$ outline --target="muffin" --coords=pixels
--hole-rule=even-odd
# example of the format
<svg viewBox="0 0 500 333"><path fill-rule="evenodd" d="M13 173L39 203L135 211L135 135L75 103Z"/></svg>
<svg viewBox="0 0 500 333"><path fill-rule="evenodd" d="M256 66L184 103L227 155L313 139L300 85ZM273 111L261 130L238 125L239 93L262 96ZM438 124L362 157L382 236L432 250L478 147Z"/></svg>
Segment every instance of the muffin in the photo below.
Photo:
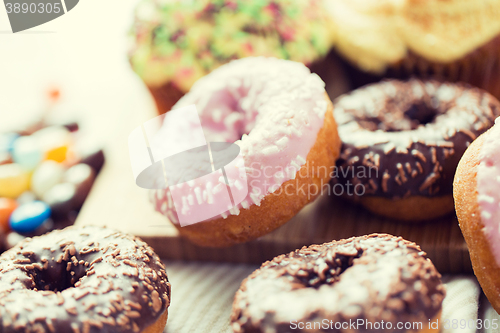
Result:
<svg viewBox="0 0 500 333"><path fill-rule="evenodd" d="M484 89L500 98L500 77L493 73L500 73L500 0L404 0L400 1L382 0L376 2L359 0L331 0L323 2L332 19L333 28L336 33L336 51L361 72L369 73L379 77L384 76L406 78L410 76L429 77L449 81L463 81Z"/></svg>

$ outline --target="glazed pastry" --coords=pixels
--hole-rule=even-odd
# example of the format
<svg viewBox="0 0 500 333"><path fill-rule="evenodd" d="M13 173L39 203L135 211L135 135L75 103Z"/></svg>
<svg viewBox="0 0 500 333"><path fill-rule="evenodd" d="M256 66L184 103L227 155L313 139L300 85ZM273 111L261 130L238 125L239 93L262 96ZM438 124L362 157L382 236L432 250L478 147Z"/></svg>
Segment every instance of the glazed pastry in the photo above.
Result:
<svg viewBox="0 0 500 333"><path fill-rule="evenodd" d="M104 228L91 226L82 228L69 227L63 230L54 231L39 237L28 238L0 256L0 326L3 332L124 332L158 333L163 332L168 315L167 309L170 303L170 285L162 262L148 245L137 238Z"/></svg>
<svg viewBox="0 0 500 333"><path fill-rule="evenodd" d="M168 112L178 99L188 91L194 82L214 69L230 60L252 56L269 56L297 61L309 65L325 56L331 46L331 38L328 19L319 0L236 1L216 0L186 1L160 1L144 0L137 7L134 26L132 27L133 41L129 54L131 64L134 70L143 80L153 95L160 113Z"/></svg>
<svg viewBox="0 0 500 333"><path fill-rule="evenodd" d="M485 294L496 311L500 313L500 230L499 226L500 216L500 197L498 189L500 178L500 128L498 117L495 124L491 129L476 139L466 151L459 163L454 180L454 192L455 206L459 224L467 244L474 272Z"/></svg>
<svg viewBox="0 0 500 333"><path fill-rule="evenodd" d="M168 217L178 228L181 235L200 245L216 247L227 246L251 240L268 233L285 223L304 206L316 198L330 178L329 172L318 172L318 170L331 170L339 153L340 143L330 101L324 90L324 84L316 74L311 74L307 67L300 63L272 58L257 57L232 61L199 80L187 94L175 105L174 109L196 104L207 141L232 142L239 146L242 159L225 167L228 178L237 180L229 184L233 198L243 198L234 207L223 206L223 212L203 222L206 212L220 209L219 205L226 205L224 177L219 173L180 184L176 179L169 178L168 182L179 185L172 187L182 199L181 207L174 206L170 188L154 191L151 198L156 210ZM162 128L167 132L190 130L181 118L176 123L165 121ZM180 221L190 219L194 224L181 227ZM190 172L191 165L186 165L186 173Z"/></svg>
<svg viewBox="0 0 500 333"><path fill-rule="evenodd" d="M334 113L339 126L339 134L343 143L341 154L333 175L333 193L343 195L358 201L369 210L380 215L400 220L417 221L435 218L453 212L452 184L456 167L462 155L473 140L492 126L495 118L500 115L500 103L491 95L479 89L457 84L412 79L406 82L393 80L367 86L342 97L335 101Z"/></svg>
<svg viewBox="0 0 500 333"><path fill-rule="evenodd" d="M407 78L412 75L441 79L454 82L463 81L487 90L500 99L500 76L493 73L500 73L500 0L462 0L442 1L438 0L416 1L408 0L398 1L324 0L325 6L330 13L336 34L336 50L359 69L374 74Z"/></svg>
<svg viewBox="0 0 500 333"><path fill-rule="evenodd" d="M339 332L343 331L374 332L429 332L429 320L435 321L440 318L442 301L445 295L445 289L441 281L441 277L430 260L426 258L418 245L395 236L380 234L373 234L303 248L285 255L281 255L265 263L244 280L234 299L231 319L233 331L238 333L249 332ZM409 327L397 327L401 323L411 323ZM386 326L380 326L383 320Z"/></svg>

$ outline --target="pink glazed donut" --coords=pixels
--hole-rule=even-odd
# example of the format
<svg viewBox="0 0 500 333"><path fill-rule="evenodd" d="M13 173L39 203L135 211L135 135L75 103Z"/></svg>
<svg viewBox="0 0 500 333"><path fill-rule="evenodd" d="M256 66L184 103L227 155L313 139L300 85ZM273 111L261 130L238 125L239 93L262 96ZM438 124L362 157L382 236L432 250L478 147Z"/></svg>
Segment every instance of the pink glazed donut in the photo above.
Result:
<svg viewBox="0 0 500 333"><path fill-rule="evenodd" d="M477 138L468 148L460 161L455 175L453 187L454 193L455 207L460 226L468 247L474 272L485 294L496 311L500 313L500 182L500 118L497 118L493 127L488 131Z"/></svg>
<svg viewBox="0 0 500 333"><path fill-rule="evenodd" d="M340 142L332 112L333 106L325 92L323 81L303 64L274 58L257 57L235 60L220 67L196 82L189 92L175 105L175 109L195 104L207 142L233 142L240 147L239 157L224 168L235 205L227 204L226 184L220 170L199 178L164 189L151 191L151 198L156 210L169 218L184 236L198 245L214 247L228 246L254 239L270 232L285 223L303 207L319 195L323 186L328 183L331 171L339 154ZM187 126L181 118L175 121L179 127ZM210 212L216 215L206 219Z"/></svg>

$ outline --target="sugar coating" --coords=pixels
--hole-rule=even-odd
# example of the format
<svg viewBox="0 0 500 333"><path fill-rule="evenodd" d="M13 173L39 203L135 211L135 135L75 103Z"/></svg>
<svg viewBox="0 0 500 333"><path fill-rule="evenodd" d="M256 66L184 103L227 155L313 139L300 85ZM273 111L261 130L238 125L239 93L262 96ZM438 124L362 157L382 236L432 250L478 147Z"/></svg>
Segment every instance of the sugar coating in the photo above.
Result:
<svg viewBox="0 0 500 333"><path fill-rule="evenodd" d="M258 57L232 61L196 82L189 93L184 96L173 108L196 104L207 142L233 142L240 147L240 159L235 159L224 168L229 180L229 186L235 202L242 202L232 209L227 214L239 215L241 209L248 209L253 205L259 205L267 194L276 191L284 182L295 178L297 171L306 163L307 155L315 142L319 131L322 127L328 104L325 100L324 82L315 74L311 74L308 68L300 63L272 58ZM225 185L221 172L214 173L191 181L191 186L185 183L176 186L174 191L183 196L191 195L195 198L194 205L185 205L175 210L177 214L187 214L196 220L196 215L206 214L208 210L218 211L212 205L226 205L227 191L221 191L221 185ZM162 200L170 195L155 195L156 209L166 215L165 211L159 209ZM224 217L226 214L219 214L213 218ZM173 210L173 205L169 204L167 210Z"/></svg>
<svg viewBox="0 0 500 333"><path fill-rule="evenodd" d="M2 332L142 332L160 319L170 305L171 288L163 263L148 245L138 238L109 229L96 226L70 227L61 230L56 230L41 236L26 239L0 256L0 326Z"/></svg>
<svg viewBox="0 0 500 333"><path fill-rule="evenodd" d="M231 60L258 55L264 55L311 64L327 54L334 36L329 24L329 16L323 9L322 0L224 1L203 0L191 1L167 1L143 0L138 3L133 24L129 57L132 67L149 86L156 87L169 83L184 92L189 90L195 81Z"/></svg>
<svg viewBox="0 0 500 333"><path fill-rule="evenodd" d="M236 293L231 319L234 332L290 332L290 322L342 322L351 320L355 322L359 319L375 322L383 320L395 327L397 322L426 322L440 311L445 292L440 276L430 260L425 258L425 253L415 244L395 236L380 234L374 234L317 245L312 245L277 257L265 263L248 277ZM380 332L395 332L387 326L381 328Z"/></svg>
<svg viewBox="0 0 500 333"><path fill-rule="evenodd" d="M477 198L482 221L484 226L483 231L488 240L497 264L500 266L500 169L500 118L496 118L495 124L486 136L479 155L480 162L478 167L477 176Z"/></svg>

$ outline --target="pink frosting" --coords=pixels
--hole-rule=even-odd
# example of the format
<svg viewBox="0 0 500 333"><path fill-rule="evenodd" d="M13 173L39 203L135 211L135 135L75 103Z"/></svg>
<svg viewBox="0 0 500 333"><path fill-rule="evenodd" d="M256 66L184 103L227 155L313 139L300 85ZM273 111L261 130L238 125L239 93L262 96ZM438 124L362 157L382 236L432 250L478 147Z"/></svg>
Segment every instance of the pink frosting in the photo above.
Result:
<svg viewBox="0 0 500 333"><path fill-rule="evenodd" d="M483 145L479 154L480 163L478 167L477 176L477 180L478 204L480 208L481 219L484 226L483 231L488 240L497 264L500 266L500 172L500 118L497 118L493 127L486 135Z"/></svg>
<svg viewBox="0 0 500 333"><path fill-rule="evenodd" d="M219 171L192 181L174 186L176 194L186 198L182 207L178 207L173 202L169 189L152 191L152 201L156 203L156 209L175 223L179 223L177 214L185 214L192 221L206 220L208 212L222 212L209 219L239 214L242 209L248 209L253 205L260 205L266 195L277 190L286 181L295 178L297 172L305 163L308 154L315 142L319 131L323 125L327 104L325 97L324 82L301 63L271 58L257 57L236 60L220 67L195 83L189 92L175 105L173 109L194 104L196 105L207 142L235 142L240 148L240 156L225 168L228 178L237 180L229 183L235 202L241 202L234 207L227 206L226 192L221 190L224 180Z"/></svg>

